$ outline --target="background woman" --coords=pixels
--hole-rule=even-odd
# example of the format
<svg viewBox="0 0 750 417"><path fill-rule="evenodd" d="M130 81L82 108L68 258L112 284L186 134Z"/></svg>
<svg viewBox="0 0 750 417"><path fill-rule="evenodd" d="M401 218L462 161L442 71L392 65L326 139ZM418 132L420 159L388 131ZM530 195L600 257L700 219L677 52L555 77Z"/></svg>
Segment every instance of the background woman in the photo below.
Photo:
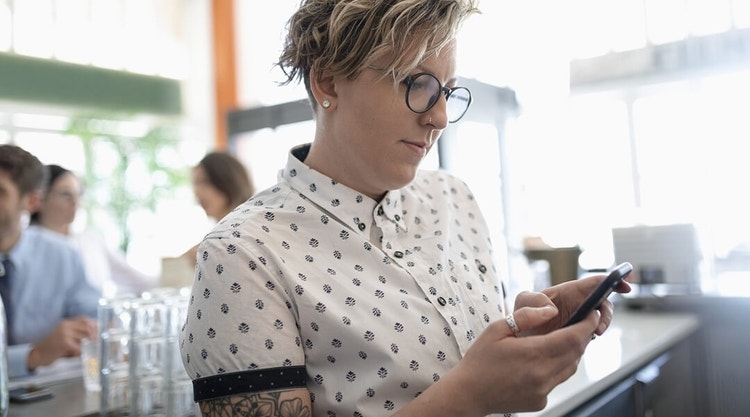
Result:
<svg viewBox="0 0 750 417"><path fill-rule="evenodd" d="M254 194L254 189L251 176L241 161L227 152L215 151L205 155L192 170L192 183L195 197L209 218L216 222L220 221L236 207ZM194 268L197 252L197 243L180 257L186 260Z"/></svg>
<svg viewBox="0 0 750 417"><path fill-rule="evenodd" d="M92 285L108 297L121 293L138 294L157 285L157 278L143 273L129 264L123 253L107 245L101 235L91 230L74 231L73 227L83 194L83 187L80 179L71 171L58 165L48 165L49 178L44 196L38 210L31 217L31 225L45 228L66 236L82 257L88 278Z"/></svg>
<svg viewBox="0 0 750 417"><path fill-rule="evenodd" d="M249 174L242 162L227 152L210 152L192 169L192 182L195 195L199 203L209 217L215 221L219 221L237 206L249 198L254 194L254 188Z"/></svg>

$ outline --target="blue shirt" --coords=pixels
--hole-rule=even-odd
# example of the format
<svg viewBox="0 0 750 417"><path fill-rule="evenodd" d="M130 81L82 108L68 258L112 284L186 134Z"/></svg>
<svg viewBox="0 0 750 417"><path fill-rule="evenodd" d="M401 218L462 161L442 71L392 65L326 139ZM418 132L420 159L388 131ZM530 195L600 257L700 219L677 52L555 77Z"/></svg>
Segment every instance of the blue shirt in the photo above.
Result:
<svg viewBox="0 0 750 417"><path fill-rule="evenodd" d="M100 293L88 283L80 255L62 237L36 226L30 226L22 231L19 241L8 254L15 267L15 275L11 287L11 297L14 310L12 328L14 345L9 346L8 353L9 377L25 376L29 373L26 364L31 345L43 339L64 319L84 315L96 319Z"/></svg>

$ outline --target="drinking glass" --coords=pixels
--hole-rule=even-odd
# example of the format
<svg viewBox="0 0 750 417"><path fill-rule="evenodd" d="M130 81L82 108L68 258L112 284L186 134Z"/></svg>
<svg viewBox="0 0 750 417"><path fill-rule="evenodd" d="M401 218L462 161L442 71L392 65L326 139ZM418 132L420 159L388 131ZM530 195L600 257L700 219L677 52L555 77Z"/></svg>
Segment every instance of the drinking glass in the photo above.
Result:
<svg viewBox="0 0 750 417"><path fill-rule="evenodd" d="M131 307L134 297L128 294L124 294L100 300L98 311L98 321L100 352L99 358L100 362L100 384L101 388L100 401L100 408L103 413L124 411L129 407L129 388L130 332L132 314Z"/></svg>
<svg viewBox="0 0 750 417"><path fill-rule="evenodd" d="M81 359L83 375L84 386L87 392L97 392L101 391L100 376L100 362L99 358L100 354L100 346L98 338L92 340L92 339L85 338L81 340Z"/></svg>

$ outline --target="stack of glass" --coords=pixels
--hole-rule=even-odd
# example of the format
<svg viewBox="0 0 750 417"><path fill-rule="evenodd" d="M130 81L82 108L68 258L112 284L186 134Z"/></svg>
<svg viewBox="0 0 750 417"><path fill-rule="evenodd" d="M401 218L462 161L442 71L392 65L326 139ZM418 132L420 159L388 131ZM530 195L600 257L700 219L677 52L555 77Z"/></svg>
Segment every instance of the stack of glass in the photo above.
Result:
<svg viewBox="0 0 750 417"><path fill-rule="evenodd" d="M139 297L125 296L101 300L99 308L101 400L101 415L108 415L189 417L201 415L192 397L192 384L182 365L178 344L180 330L186 315L189 290L159 289L144 294Z"/></svg>
<svg viewBox="0 0 750 417"><path fill-rule="evenodd" d="M130 306L131 300L135 297L124 295L113 298L100 300L98 311L99 342L99 359L101 391L100 395L101 409L104 415L115 415L129 411L129 391L128 387L130 334L131 311Z"/></svg>
<svg viewBox="0 0 750 417"><path fill-rule="evenodd" d="M9 410L9 378L7 356L7 324L4 306L1 298L0 301L0 416L5 417Z"/></svg>

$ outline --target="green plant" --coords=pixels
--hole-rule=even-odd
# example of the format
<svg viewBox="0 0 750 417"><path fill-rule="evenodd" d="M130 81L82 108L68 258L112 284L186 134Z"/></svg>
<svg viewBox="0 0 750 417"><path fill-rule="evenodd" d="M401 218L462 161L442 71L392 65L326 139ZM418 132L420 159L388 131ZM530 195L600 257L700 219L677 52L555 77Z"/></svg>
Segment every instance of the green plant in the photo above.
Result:
<svg viewBox="0 0 750 417"><path fill-rule="evenodd" d="M164 122L147 124L130 120L126 117L106 115L83 115L72 118L66 133L78 137L82 143L85 161L85 171L82 175L88 197L84 202L87 213L87 226L98 230L97 217L91 214L98 211L107 213L119 230L119 248L127 253L131 237L129 222L130 215L137 210L146 209L153 213L160 199L173 197L179 188L189 184L189 169L179 156L179 136L177 125Z"/></svg>

